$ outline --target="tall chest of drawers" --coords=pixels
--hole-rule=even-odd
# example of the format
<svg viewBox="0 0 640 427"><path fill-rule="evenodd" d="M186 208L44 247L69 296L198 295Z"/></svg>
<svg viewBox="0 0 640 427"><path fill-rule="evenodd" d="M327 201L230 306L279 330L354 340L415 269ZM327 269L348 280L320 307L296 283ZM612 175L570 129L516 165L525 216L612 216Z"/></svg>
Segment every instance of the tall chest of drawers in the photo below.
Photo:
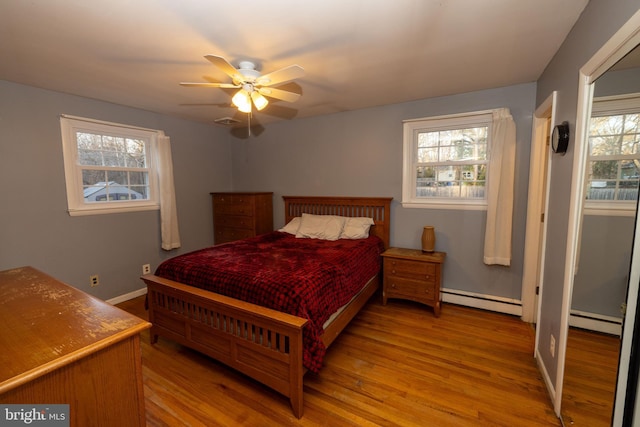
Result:
<svg viewBox="0 0 640 427"><path fill-rule="evenodd" d="M272 192L218 192L212 193L214 233L214 244L219 244L255 236L273 231L273 221Z"/></svg>
<svg viewBox="0 0 640 427"><path fill-rule="evenodd" d="M432 307L437 318L440 314L441 300L440 296L441 280L441 270L446 254L442 252L431 252L427 253L420 250L401 248L390 248L383 253L383 304L386 304L388 298L398 298L416 301Z"/></svg>

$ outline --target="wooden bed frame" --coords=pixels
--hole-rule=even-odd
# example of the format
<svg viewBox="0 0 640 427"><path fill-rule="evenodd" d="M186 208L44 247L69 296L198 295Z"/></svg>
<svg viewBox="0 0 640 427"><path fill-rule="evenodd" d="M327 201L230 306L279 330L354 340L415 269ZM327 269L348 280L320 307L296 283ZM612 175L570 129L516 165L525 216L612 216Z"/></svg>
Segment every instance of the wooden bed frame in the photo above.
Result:
<svg viewBox="0 0 640 427"><path fill-rule="evenodd" d="M155 344L160 335L205 354L255 379L289 398L295 417L300 418L303 414L303 377L306 371L302 364L303 328L307 320L302 318L249 303L152 275L146 275L141 278L147 285L151 342ZM369 233L378 236L384 241L385 249L389 247L391 198L339 197L301 197L283 196L285 207L285 223L303 213L373 218L375 223ZM323 341L327 348L381 285L379 273L365 287L341 312L323 332Z"/></svg>

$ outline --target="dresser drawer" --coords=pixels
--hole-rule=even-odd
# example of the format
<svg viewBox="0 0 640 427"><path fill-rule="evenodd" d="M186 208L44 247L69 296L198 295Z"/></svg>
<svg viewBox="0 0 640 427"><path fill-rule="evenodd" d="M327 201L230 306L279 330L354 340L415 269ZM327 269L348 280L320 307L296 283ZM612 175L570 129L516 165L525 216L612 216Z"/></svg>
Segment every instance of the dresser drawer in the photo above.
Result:
<svg viewBox="0 0 640 427"><path fill-rule="evenodd" d="M384 274L390 277L403 277L417 280L421 280L433 282L436 280L436 265L432 263L428 263L403 259L385 258L384 263Z"/></svg>
<svg viewBox="0 0 640 427"><path fill-rule="evenodd" d="M231 203L227 204L214 204L214 210L215 214L220 215L231 215L250 216L254 216L254 207L252 203Z"/></svg>
<svg viewBox="0 0 640 427"><path fill-rule="evenodd" d="M218 244L241 239L252 237L255 235L252 229L247 229L228 227L218 227L214 233L215 243Z"/></svg>
<svg viewBox="0 0 640 427"><path fill-rule="evenodd" d="M225 194L217 193L213 195L213 201L215 205L253 205L256 198L252 195L238 194Z"/></svg>
<svg viewBox="0 0 640 427"><path fill-rule="evenodd" d="M426 302L439 299L439 295L436 295L437 287L435 282L423 282L404 278L385 275L385 290L387 298L403 298Z"/></svg>
<svg viewBox="0 0 640 427"><path fill-rule="evenodd" d="M230 215L215 215L215 226L218 227L225 228L229 227L234 228L241 228L253 230L254 226L254 218L251 216L244 216L238 215L234 216Z"/></svg>

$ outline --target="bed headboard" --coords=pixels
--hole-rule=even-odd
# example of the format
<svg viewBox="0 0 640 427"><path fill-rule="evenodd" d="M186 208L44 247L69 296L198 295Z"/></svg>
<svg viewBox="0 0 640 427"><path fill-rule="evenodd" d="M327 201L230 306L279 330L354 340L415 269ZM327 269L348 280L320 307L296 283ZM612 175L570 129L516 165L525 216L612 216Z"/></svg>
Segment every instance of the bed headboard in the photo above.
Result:
<svg viewBox="0 0 640 427"><path fill-rule="evenodd" d="M374 221L374 225L370 228L370 233L377 236L382 239L386 249L390 244L390 211L391 197L348 197L304 196L283 196L285 207L285 224L304 213L319 215L336 215L350 217L371 217Z"/></svg>

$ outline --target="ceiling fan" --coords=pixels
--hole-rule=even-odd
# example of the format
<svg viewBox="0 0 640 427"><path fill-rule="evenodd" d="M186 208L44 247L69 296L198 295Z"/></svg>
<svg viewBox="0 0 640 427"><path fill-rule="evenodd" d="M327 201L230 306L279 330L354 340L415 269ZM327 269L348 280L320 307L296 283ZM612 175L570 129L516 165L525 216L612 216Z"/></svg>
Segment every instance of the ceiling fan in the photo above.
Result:
<svg viewBox="0 0 640 427"><path fill-rule="evenodd" d="M256 64L250 61L239 61L239 68L234 67L225 58L214 55L205 55L205 58L223 72L232 78L232 83L196 82L181 82L180 85L191 87L239 88L232 99L232 103L243 113L252 113L252 103L258 111L264 109L268 103L267 97L294 103L301 95L297 93L272 87L304 76L304 69L297 65L292 65L276 71L263 75L256 69Z"/></svg>

